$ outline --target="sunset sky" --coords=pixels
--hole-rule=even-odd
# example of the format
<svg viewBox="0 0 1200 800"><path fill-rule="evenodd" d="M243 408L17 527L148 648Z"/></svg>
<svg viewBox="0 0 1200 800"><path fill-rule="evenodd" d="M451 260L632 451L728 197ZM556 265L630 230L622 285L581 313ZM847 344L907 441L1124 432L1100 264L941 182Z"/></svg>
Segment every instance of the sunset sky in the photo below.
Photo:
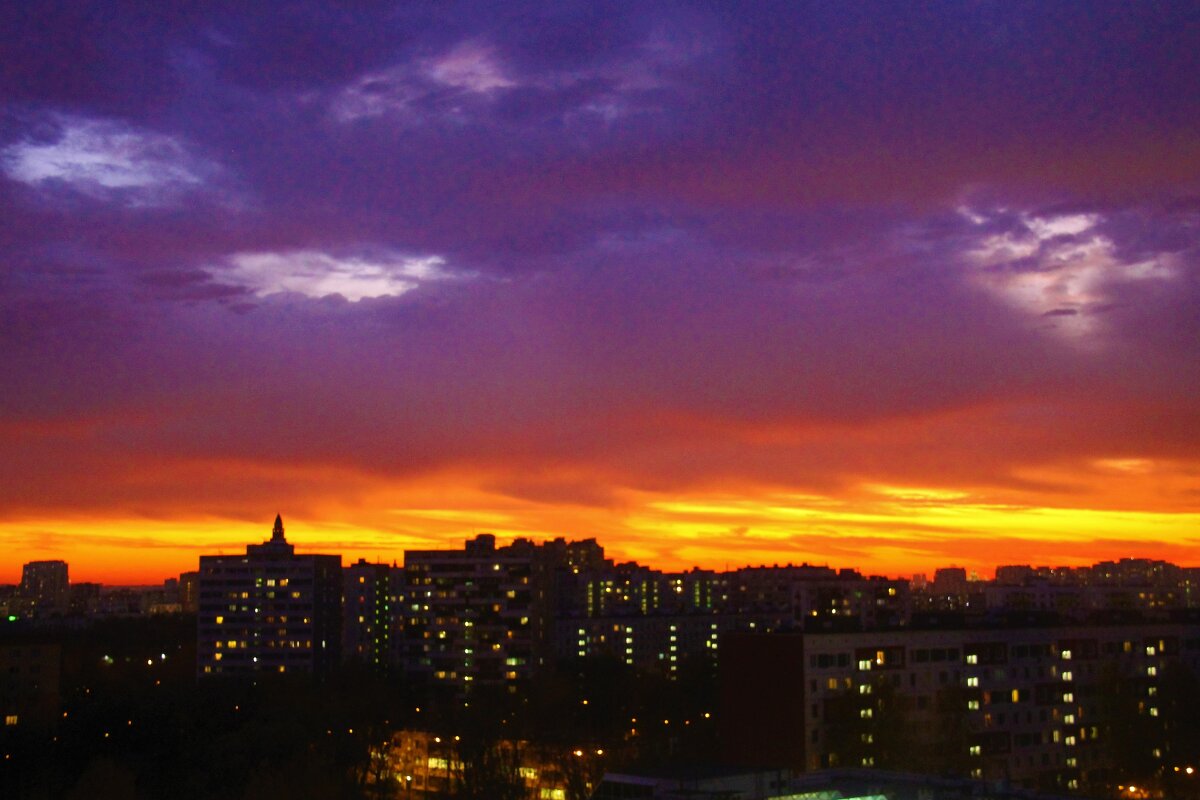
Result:
<svg viewBox="0 0 1200 800"><path fill-rule="evenodd" d="M153 582L196 566L199 553L231 552L267 538L277 511L298 549L393 561L407 548L456 546L473 533L599 539L612 556L665 568L811 562L897 576L953 563L990 575L996 563L1081 564L1129 555L1200 565L1200 3L972 2L362 3L132 2L0 3L0 583L18 581L25 560L66 558L74 581Z"/></svg>

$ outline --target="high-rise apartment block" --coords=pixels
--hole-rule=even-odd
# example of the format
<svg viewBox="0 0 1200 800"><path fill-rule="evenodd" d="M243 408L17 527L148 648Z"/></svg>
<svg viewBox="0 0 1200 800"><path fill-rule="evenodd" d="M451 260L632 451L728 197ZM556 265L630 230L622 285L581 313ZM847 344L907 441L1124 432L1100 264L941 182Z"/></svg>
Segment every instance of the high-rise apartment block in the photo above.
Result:
<svg viewBox="0 0 1200 800"><path fill-rule="evenodd" d="M544 613L535 601L534 575L537 547L524 539L498 549L491 534L482 534L467 542L462 550L407 551L404 559L404 648L408 671L415 676L465 688L471 685L508 685L515 691L517 681L531 676L545 619L533 620Z"/></svg>
<svg viewBox="0 0 1200 800"><path fill-rule="evenodd" d="M32 601L35 614L42 616L67 613L70 603L70 588L67 562L60 560L47 560L26 563L23 567L19 594Z"/></svg>
<svg viewBox="0 0 1200 800"><path fill-rule="evenodd" d="M396 661L395 648L399 645L398 616L393 610L398 610L400 599L399 590L401 571L383 563L371 563L359 558L357 563L347 566L343 571L344 580L343 597L343 660L382 669L390 668Z"/></svg>
<svg viewBox="0 0 1200 800"><path fill-rule="evenodd" d="M198 666L199 675L300 672L322 675L339 664L342 640L342 593L343 579L340 555L298 555L286 540L281 518L277 515L270 540L260 545L248 545L244 555L201 556L199 569Z"/></svg>

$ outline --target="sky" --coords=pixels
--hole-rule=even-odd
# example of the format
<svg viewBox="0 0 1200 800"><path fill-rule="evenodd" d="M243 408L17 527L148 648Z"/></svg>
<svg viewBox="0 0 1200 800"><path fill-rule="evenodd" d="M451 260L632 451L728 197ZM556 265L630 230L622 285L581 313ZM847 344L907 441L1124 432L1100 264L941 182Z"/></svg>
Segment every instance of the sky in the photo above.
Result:
<svg viewBox="0 0 1200 800"><path fill-rule="evenodd" d="M998 563L1079 564L1134 555L1194 564L1200 531L1200 6L1193 2L572 2L430 3L54 2L0 3L0 530L0 582L17 582L25 560L66 558L74 580L150 583L195 567L199 553L231 552L267 538L277 511L299 550L394 561L410 548L454 547L472 535L597 538L612 556L670 569L806 562L901 576L955 563L988 575Z"/></svg>

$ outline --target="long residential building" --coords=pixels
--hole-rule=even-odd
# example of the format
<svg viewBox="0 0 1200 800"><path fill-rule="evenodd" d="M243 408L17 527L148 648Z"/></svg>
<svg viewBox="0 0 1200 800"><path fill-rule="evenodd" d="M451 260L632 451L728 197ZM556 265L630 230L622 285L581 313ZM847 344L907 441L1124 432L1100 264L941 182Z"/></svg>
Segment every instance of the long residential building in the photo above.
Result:
<svg viewBox="0 0 1200 800"><path fill-rule="evenodd" d="M1081 625L1061 627L1004 627L727 636L722 642L722 721L730 759L737 763L811 770L835 767L896 767L1002 781L1044 790L1074 791L1106 784L1114 764L1128 759L1166 769L1186 766L1163 733L1185 702L1180 693L1200 671L1200 623L1179 622L1136 625Z"/></svg>

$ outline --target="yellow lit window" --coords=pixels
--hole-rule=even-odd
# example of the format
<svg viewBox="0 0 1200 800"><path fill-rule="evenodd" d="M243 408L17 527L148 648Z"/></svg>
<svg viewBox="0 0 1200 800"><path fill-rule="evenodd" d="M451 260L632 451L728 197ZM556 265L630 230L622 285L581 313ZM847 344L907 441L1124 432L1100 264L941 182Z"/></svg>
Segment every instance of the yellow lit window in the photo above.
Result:
<svg viewBox="0 0 1200 800"><path fill-rule="evenodd" d="M217 616L215 619L216 624L223 624L224 620L224 616Z"/></svg>
<svg viewBox="0 0 1200 800"><path fill-rule="evenodd" d="M5 715L5 726L16 726L18 723L18 715Z"/></svg>

